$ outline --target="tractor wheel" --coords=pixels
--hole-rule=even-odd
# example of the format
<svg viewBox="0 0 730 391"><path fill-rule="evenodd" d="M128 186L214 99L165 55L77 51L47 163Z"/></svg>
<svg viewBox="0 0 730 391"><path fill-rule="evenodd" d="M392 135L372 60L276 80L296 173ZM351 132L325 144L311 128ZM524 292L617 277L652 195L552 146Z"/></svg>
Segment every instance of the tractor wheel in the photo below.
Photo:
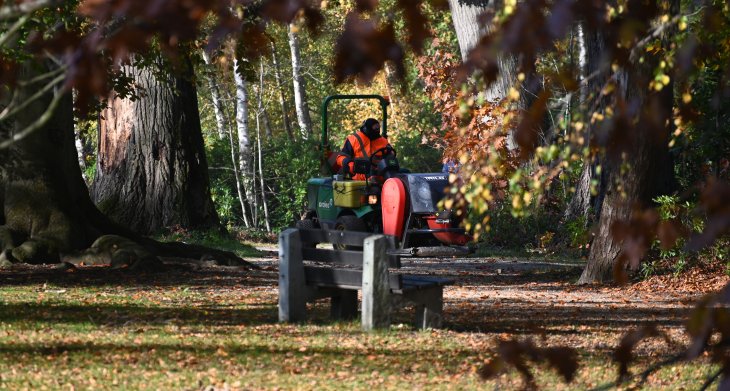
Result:
<svg viewBox="0 0 730 391"><path fill-rule="evenodd" d="M295 224L295 228L300 229L317 229L318 225L313 219L309 218L305 218L301 220L298 220ZM307 248L311 248L315 247L312 243L306 242L301 244L303 245L302 246Z"/></svg>
<svg viewBox="0 0 730 391"><path fill-rule="evenodd" d="M316 229L317 227L316 223L311 219L303 219L296 222L295 227L298 229Z"/></svg>
<svg viewBox="0 0 730 391"><path fill-rule="evenodd" d="M345 215L339 217L336 221L335 228L336 230L349 231L354 231L363 232L367 231L367 226L364 221L356 216L352 215ZM339 250L362 250L362 246L333 245L334 249Z"/></svg>

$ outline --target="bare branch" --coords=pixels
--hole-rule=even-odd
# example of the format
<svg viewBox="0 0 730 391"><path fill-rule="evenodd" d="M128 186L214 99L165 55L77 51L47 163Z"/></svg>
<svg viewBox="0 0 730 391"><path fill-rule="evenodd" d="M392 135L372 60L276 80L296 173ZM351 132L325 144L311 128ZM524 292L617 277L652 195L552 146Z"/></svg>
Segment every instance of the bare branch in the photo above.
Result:
<svg viewBox="0 0 730 391"><path fill-rule="evenodd" d="M625 384L631 380L639 377L639 386L645 382L651 374L661 369L666 366L676 363L685 359L686 357L686 353L682 352L650 366L643 371L632 376L629 376L610 383L605 384L592 389L592 391L602 391L611 389Z"/></svg>
<svg viewBox="0 0 730 391"><path fill-rule="evenodd" d="M4 20L13 19L45 7L48 7L59 2L56 0L32 0L18 3L12 2L0 8L0 20Z"/></svg>
<svg viewBox="0 0 730 391"><path fill-rule="evenodd" d="M27 14L21 17L4 33L0 37L0 47L4 47L7 43L15 34L29 19L29 15Z"/></svg>
<svg viewBox="0 0 730 391"><path fill-rule="evenodd" d="M708 389L720 376L723 372L723 368L720 368L711 375L705 382L699 390L700 391L704 391Z"/></svg>
<svg viewBox="0 0 730 391"><path fill-rule="evenodd" d="M22 140L46 124L52 117L54 113L65 93L62 91L56 91L53 99L44 112L35 122L18 133L13 135L10 139L0 142L0 150L6 149L15 143Z"/></svg>
<svg viewBox="0 0 730 391"><path fill-rule="evenodd" d="M46 93L63 81L65 77L65 74L61 74L33 95L20 104L14 107L10 105L4 109L2 113L0 113L0 121L3 121L16 114L24 109L30 104L39 99Z"/></svg>

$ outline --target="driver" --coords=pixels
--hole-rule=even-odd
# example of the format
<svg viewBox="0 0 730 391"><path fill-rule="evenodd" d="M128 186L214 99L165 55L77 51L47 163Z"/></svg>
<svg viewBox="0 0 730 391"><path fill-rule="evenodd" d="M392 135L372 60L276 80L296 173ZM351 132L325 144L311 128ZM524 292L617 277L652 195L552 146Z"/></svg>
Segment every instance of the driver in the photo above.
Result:
<svg viewBox="0 0 730 391"><path fill-rule="evenodd" d="M381 136L380 131L380 123L375 119L369 118L364 121L359 130L347 137L343 147L337 158L337 164L342 167L342 174L353 174L354 180L367 180L364 174L354 174L353 169L354 169L354 159L359 158L365 158L370 159L373 153L381 149L388 147L392 148L385 137Z"/></svg>

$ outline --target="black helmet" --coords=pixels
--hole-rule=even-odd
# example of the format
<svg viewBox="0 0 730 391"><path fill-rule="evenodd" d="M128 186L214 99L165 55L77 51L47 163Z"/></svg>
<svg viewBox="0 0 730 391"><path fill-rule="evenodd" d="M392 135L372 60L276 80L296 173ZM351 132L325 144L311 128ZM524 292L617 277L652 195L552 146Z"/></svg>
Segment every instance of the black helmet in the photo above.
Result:
<svg viewBox="0 0 730 391"><path fill-rule="evenodd" d="M361 131L367 135L370 139L374 139L380 137L380 125L377 120L372 118L367 118L363 123L360 128Z"/></svg>

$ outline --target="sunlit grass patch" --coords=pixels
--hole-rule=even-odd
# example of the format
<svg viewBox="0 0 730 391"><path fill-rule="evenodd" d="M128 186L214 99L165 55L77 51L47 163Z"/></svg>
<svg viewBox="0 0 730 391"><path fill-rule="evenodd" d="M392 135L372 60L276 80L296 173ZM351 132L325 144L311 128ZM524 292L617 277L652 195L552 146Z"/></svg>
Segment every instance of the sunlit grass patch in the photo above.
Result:
<svg viewBox="0 0 730 391"><path fill-rule="evenodd" d="M505 337L505 331L479 330L458 324L457 307L446 297L447 330L416 331L408 324L410 313L396 312L391 330L372 333L362 332L358 321L330 322L326 301L310 306L311 320L303 324L278 324L276 271L188 273L138 276L114 272L80 270L70 274L35 274L27 279L6 275L0 293L0 389L175 389L196 390L209 386L234 389L433 389L515 389L523 386L519 374L512 370L486 382L477 375L481 366L491 358L496 339ZM611 342L617 343L622 330L560 326L545 328L546 339L513 327L516 338L531 337L549 346L579 341L580 366L573 383L565 384L553 370L543 366L533 366L537 384L544 389L587 389L614 380L617 372L610 355ZM647 380L647 389L697 388L711 368L705 361L665 368ZM640 370L658 359L640 351L638 363L632 370ZM603 349L593 346L599 339Z"/></svg>

